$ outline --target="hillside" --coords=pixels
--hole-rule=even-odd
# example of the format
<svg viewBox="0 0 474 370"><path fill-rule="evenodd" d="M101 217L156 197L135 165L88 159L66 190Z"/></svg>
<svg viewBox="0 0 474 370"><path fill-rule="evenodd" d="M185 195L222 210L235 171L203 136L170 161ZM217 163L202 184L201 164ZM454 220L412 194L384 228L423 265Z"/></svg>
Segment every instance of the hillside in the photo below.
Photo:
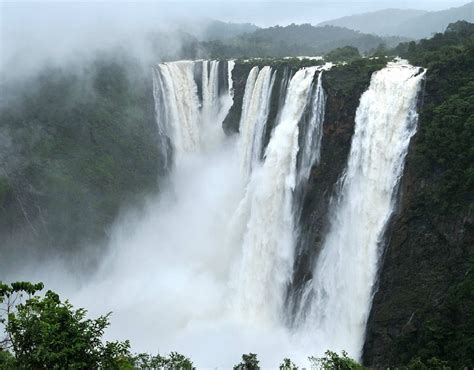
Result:
<svg viewBox="0 0 474 370"><path fill-rule="evenodd" d="M429 37L435 33L439 32L443 32L450 23L462 20L470 22L474 22L474 2L471 2L463 6L436 12L430 12L421 16L408 20L400 24L400 26L391 33L401 36L410 37L420 39L418 38Z"/></svg>
<svg viewBox="0 0 474 370"><path fill-rule="evenodd" d="M133 58L114 53L95 56L94 60L80 68L69 66L43 69L36 77L4 86L3 102L0 106L0 229L1 249L0 270L6 271L9 258L13 255L28 254L40 259L51 250L64 254L81 251L81 247L102 242L108 238L108 228L124 205L138 203L142 195L157 189L159 175L165 171L160 155L160 142L156 126L151 80Z"/></svg>
<svg viewBox="0 0 474 370"><path fill-rule="evenodd" d="M470 22L474 22L474 1L461 6L439 11L432 11L428 12L421 10L415 10L389 9L373 12L359 14L322 22L317 26L323 26L330 25L348 28L362 32L380 35L395 35L403 37L418 39L428 37L437 32L443 32L450 23L460 20L464 20Z"/></svg>
<svg viewBox="0 0 474 370"><path fill-rule="evenodd" d="M413 42L397 47L398 54L415 64L428 67L423 103L420 107L419 128L407 157L407 164L401 186L401 196L398 213L393 222L368 325L364 354L364 363L375 368L403 366L415 357L427 361L434 357L446 361L453 368L473 368L474 343L472 339L474 330L474 239L473 216L474 154L473 150L474 134L474 25L466 22L458 22L449 26L446 32L417 44Z"/></svg>
<svg viewBox="0 0 474 370"><path fill-rule="evenodd" d="M405 40L397 37L381 37L362 33L345 28L332 26L316 27L309 24L292 24L284 27L278 26L261 29L223 41L202 42L202 47L207 53L206 57L217 58L275 57L306 55L320 55L339 47L350 46L358 48L361 53L367 53L375 49L382 44L392 47Z"/></svg>
<svg viewBox="0 0 474 370"><path fill-rule="evenodd" d="M377 11L347 16L319 23L317 26L324 26L329 25L341 27L344 27L366 33L371 33L381 35L387 35L392 34L394 29L398 28L402 23L425 14L428 13L424 10L406 9L385 9Z"/></svg>
<svg viewBox="0 0 474 370"><path fill-rule="evenodd" d="M202 21L198 21L190 23L179 23L178 28L180 31L185 32L195 37L199 40L202 41L223 40L231 38L247 33L253 32L259 29L259 27L250 23L239 23L225 22L217 20L206 20Z"/></svg>

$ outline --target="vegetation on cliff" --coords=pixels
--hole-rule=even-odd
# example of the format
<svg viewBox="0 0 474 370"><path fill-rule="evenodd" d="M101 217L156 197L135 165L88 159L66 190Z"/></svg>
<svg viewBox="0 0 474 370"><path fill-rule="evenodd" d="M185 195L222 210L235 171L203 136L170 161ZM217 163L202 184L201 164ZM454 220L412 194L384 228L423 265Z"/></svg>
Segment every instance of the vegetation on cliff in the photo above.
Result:
<svg viewBox="0 0 474 370"><path fill-rule="evenodd" d="M163 169L160 162L158 134L154 117L154 106L151 82L148 73L135 61L122 55L98 55L93 61L81 66L45 69L35 77L9 85L0 109L0 147L2 160L0 170L0 233L4 242L2 246L3 252L11 242L11 247L29 244L66 250L72 250L81 244L101 241L106 235L106 230L126 202L140 199L141 195L156 188L159 174Z"/></svg>
<svg viewBox="0 0 474 370"><path fill-rule="evenodd" d="M257 30L251 33L247 33L224 41L217 40L200 43L205 55L211 58L222 58L281 57L303 55L321 55L339 47L352 46L364 53L368 53L374 50L381 44L391 47L406 39L395 37L382 37L361 33L345 28L332 26L316 27L309 24L296 25L292 24L284 27L278 26Z"/></svg>
<svg viewBox="0 0 474 370"><path fill-rule="evenodd" d="M474 191L474 25L466 22L459 22L449 26L445 34L438 34L430 40L423 40L417 45L409 44L407 50L401 54L413 63L428 66L425 101L421 111L419 135L413 162L426 186L418 190L413 207L413 213L427 215L439 222L448 223L454 219L460 219L460 229L448 232L445 240L446 244L461 244L463 256L459 258L456 264L457 273L453 274L451 283L445 297L434 311L428 306L423 314L425 323L417 332L402 337L399 344L403 349L403 358L417 355L424 359L435 356L447 361L454 367L474 367L474 273L473 222L472 218ZM465 237L450 235L453 231L463 233Z"/></svg>
<svg viewBox="0 0 474 370"><path fill-rule="evenodd" d="M433 38L399 45L394 51L415 65L427 67L426 84L420 101L418 130L410 150L402 186L402 197L399 214L394 221L377 292L369 321L365 355L365 362L372 366L405 365L414 357L425 361L435 356L455 368L474 366L474 226L473 220L474 176L474 25L466 22L458 22L449 26L444 34L437 34Z"/></svg>

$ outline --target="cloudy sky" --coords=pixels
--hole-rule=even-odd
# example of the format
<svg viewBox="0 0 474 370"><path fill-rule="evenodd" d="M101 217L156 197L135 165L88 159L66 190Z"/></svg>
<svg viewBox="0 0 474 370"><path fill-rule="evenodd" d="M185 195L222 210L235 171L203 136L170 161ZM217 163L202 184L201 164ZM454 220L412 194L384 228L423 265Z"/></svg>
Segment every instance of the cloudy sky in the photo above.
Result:
<svg viewBox="0 0 474 370"><path fill-rule="evenodd" d="M316 23L334 18L357 13L388 8L410 8L432 10L438 10L465 4L468 0L385 0L371 1L349 0L342 1L338 0L281 1L265 0L240 1L230 0L205 1L193 0L169 1L100 1L96 0L79 2L70 0L60 0L47 2L39 0L28 1L22 0L0 0L1 22L7 24L15 22L18 27L19 16L22 24L33 21L39 17L38 21L45 21L49 19L55 22L62 20L73 21L80 21L87 19L91 22L95 21L124 22L129 26L137 22L152 22L164 18L175 17L208 17L237 22L252 22L262 26L269 25L307 22Z"/></svg>
<svg viewBox="0 0 474 370"><path fill-rule="evenodd" d="M172 1L89 1L78 2L67 0L45 2L40 0L0 0L0 72L4 72L3 64L16 67L21 64L36 64L38 54L45 58L57 59L70 54L72 50L88 50L123 41L128 38L133 43L144 38L136 36L152 30L175 28L179 22L191 23L199 19L215 19L234 22L251 22L260 26L285 25L291 23L315 23L343 16L387 8L412 8L430 10L439 10L464 4L469 0L383 0L371 1L349 0L342 1L334 0L282 1L263 0L241 1L229 0L207 1L190 0Z"/></svg>

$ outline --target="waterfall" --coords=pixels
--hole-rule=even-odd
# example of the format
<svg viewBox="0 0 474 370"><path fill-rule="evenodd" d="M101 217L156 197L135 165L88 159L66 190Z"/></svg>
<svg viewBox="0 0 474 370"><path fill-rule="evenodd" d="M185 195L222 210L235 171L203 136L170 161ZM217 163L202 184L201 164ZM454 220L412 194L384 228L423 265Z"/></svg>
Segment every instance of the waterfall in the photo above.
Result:
<svg viewBox="0 0 474 370"><path fill-rule="evenodd" d="M305 185L309 177L312 166L320 160L320 149L322 136L322 132L325 112L325 106L326 100L324 91L322 85L322 80L323 72L321 71L318 76L318 80L313 95L311 106L310 118L306 124L302 129L303 132L302 139L303 144L300 156L300 163L298 173L298 184L301 186Z"/></svg>
<svg viewBox="0 0 474 370"><path fill-rule="evenodd" d="M353 357L360 358L367 319L369 314L385 228L394 209L397 185L402 174L409 143L416 130L417 115L416 110L417 96L424 73L419 73L420 69L399 61L373 74L368 90L362 95L356 114L354 134L346 170L340 180L340 192L330 213L330 228L324 240L321 253L315 265L311 289L311 306L306 315L305 329L321 338L325 347L338 351L344 349Z"/></svg>
<svg viewBox="0 0 474 370"><path fill-rule="evenodd" d="M308 104L314 75L316 71L315 67L299 69L290 81L284 106L282 107L279 120L265 152L265 159L262 167L254 170L243 202L248 208L244 214L249 216L244 233L242 248L242 259L238 276L238 306L246 320L255 320L261 324L267 322L278 322L281 314L286 286L291 278L293 262L293 233L294 229L292 208L293 204L292 200L296 177L296 162L298 150L299 122ZM250 106L244 101L246 113L251 111ZM249 145L254 145L244 137L241 139ZM260 136L260 129L254 129L253 133Z"/></svg>
<svg viewBox="0 0 474 370"><path fill-rule="evenodd" d="M263 136L268 117L272 89L275 80L275 76L270 67L266 66L259 71L258 67L254 67L250 72L247 81L245 89L240 126L241 166L242 174L245 178L249 178L253 166L259 162L262 149Z"/></svg>
<svg viewBox="0 0 474 370"><path fill-rule="evenodd" d="M179 61L160 64L153 69L154 93L157 122L160 133L170 137L176 157L180 158L186 153L195 152L204 148L214 147L223 140L224 135L221 125L233 102L232 81L231 74L234 65L233 61L226 62L212 61ZM221 80L218 71L225 66L228 74L225 79ZM228 89L222 89L220 85L225 85Z"/></svg>
<svg viewBox="0 0 474 370"><path fill-rule="evenodd" d="M144 216L113 231L113 253L101 269L94 283L81 290L80 297L88 301L93 313L102 313L104 308L95 297L115 293L107 303L115 322L110 328L112 338L126 334L141 350L154 351L159 346L161 352L177 351L189 354L198 366L230 368L244 352L257 353L264 366L276 367L284 354L303 364L308 355L321 356L325 350L347 350L352 357L359 357L363 343L365 327L371 303L385 227L393 211L397 185L403 170L404 160L410 140L416 129L416 97L423 75L418 69L399 61L373 74L369 88L361 97L349 157L328 217L329 227L317 259L311 267L313 278L292 297L296 241L298 237L302 204L312 168L319 163L326 101L322 78L331 65L303 68L295 72L269 67L253 67L247 77L241 110L240 135L223 136L222 123L233 101L232 71L235 63L212 61L182 61L160 64L152 69L157 126L165 146L171 144L175 164L168 178L169 187L147 205Z"/></svg>

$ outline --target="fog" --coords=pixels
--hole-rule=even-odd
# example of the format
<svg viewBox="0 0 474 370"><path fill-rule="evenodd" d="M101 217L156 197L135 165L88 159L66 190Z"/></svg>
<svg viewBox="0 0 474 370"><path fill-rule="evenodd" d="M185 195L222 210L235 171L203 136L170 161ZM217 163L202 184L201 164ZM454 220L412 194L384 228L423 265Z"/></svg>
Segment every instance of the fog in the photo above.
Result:
<svg viewBox="0 0 474 370"><path fill-rule="evenodd" d="M348 15L389 8L436 10L462 5L465 1L454 0L448 1L443 0L399 1L311 1L299 2L253 1L211 1L207 2L191 1L126 2L118 1L113 2L91 1L85 2L63 1L48 2L4 1L0 2L0 11L1 69L2 74L16 74L22 71L36 70L38 65L46 62L57 63L66 60L75 60L98 50L119 44L130 49L136 54L146 58L148 54L145 35L152 31L169 31L181 28L192 31L193 35L198 37L205 25L206 20L216 19L228 22L250 22L262 27L295 23L309 23L313 24ZM169 39L170 45L180 40Z"/></svg>

